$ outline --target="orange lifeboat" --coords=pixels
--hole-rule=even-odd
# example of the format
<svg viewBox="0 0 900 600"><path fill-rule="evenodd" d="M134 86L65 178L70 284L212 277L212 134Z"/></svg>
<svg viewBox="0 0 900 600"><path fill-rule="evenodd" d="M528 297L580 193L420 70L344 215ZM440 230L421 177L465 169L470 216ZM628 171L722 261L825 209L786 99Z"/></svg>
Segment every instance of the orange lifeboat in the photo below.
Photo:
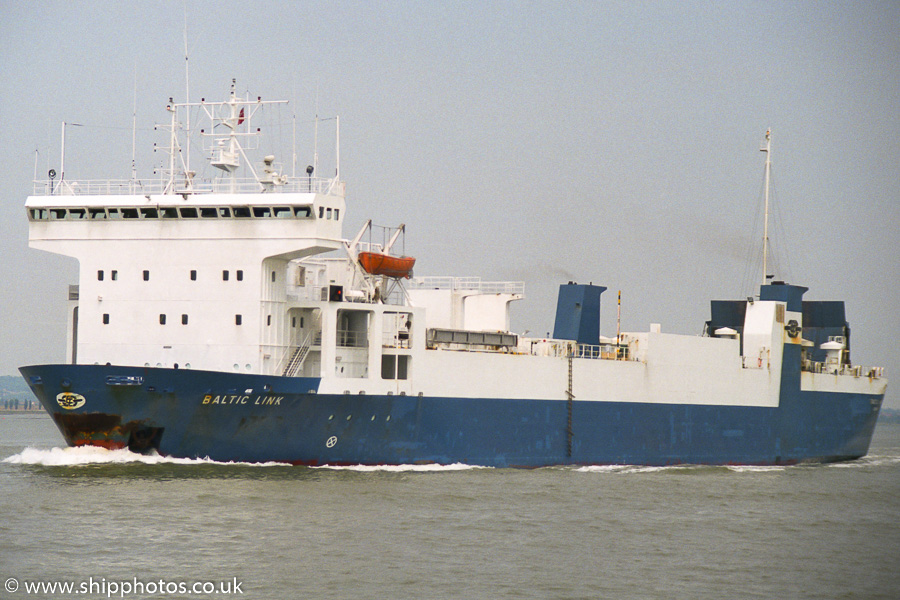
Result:
<svg viewBox="0 0 900 600"><path fill-rule="evenodd" d="M375 275L382 275L390 277L403 278L410 278L416 259L411 257L397 257L379 253L365 252L360 252L358 256L358 260L363 269L368 273Z"/></svg>

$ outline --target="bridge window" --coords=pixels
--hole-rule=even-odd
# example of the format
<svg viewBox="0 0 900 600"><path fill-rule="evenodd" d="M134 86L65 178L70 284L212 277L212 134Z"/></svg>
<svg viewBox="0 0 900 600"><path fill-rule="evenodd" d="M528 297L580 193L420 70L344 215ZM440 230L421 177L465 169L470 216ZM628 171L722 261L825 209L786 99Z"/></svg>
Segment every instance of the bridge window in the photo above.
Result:
<svg viewBox="0 0 900 600"><path fill-rule="evenodd" d="M224 281L228 281L229 279L229 271L227 270L223 270L222 275L223 282Z"/></svg>
<svg viewBox="0 0 900 600"><path fill-rule="evenodd" d="M123 219L135 219L139 218L138 212L138 208L122 208L121 210ZM155 212L155 209L141 209L144 210L151 210Z"/></svg>
<svg viewBox="0 0 900 600"><path fill-rule="evenodd" d="M111 280L115 281L118 279L117 274L118 276L117 270L112 270L111 273Z"/></svg>
<svg viewBox="0 0 900 600"><path fill-rule="evenodd" d="M242 207L233 207L232 211L235 218L251 218L251 212L249 207L244 206Z"/></svg>
<svg viewBox="0 0 900 600"><path fill-rule="evenodd" d="M217 209L213 207L201 207L199 210L200 218L217 218L218 214L217 213Z"/></svg>
<svg viewBox="0 0 900 600"><path fill-rule="evenodd" d="M160 209L161 217L165 219L178 219L178 214L176 207L164 207Z"/></svg>
<svg viewBox="0 0 900 600"><path fill-rule="evenodd" d="M107 218L106 212L104 208L90 208L89 211L90 219L94 220L103 219Z"/></svg>
<svg viewBox="0 0 900 600"><path fill-rule="evenodd" d="M179 209L179 212L182 218L197 218L198 214L197 209L193 207L184 207Z"/></svg>
<svg viewBox="0 0 900 600"><path fill-rule="evenodd" d="M271 209L268 207L253 207L253 216L259 218L267 218L271 216Z"/></svg>
<svg viewBox="0 0 900 600"><path fill-rule="evenodd" d="M161 325L165 325L166 323L166 315L164 314L160 314L159 317L159 322Z"/></svg>
<svg viewBox="0 0 900 600"><path fill-rule="evenodd" d="M154 207L145 207L140 209L141 218L150 219L155 219L159 218L159 211Z"/></svg>
<svg viewBox="0 0 900 600"><path fill-rule="evenodd" d="M102 270L98 270L97 275L98 282L99 281L103 281L104 277L104 271Z"/></svg>
<svg viewBox="0 0 900 600"><path fill-rule="evenodd" d="M71 220L81 220L86 218L86 213L85 209L81 208L72 208L74 209L69 209L68 214L68 218Z"/></svg>
<svg viewBox="0 0 900 600"><path fill-rule="evenodd" d="M217 210L220 218L231 218L232 215L231 210L229 207L219 207Z"/></svg>
<svg viewBox="0 0 900 600"><path fill-rule="evenodd" d="M237 270L236 273L236 278L238 281L242 281L243 279L243 271L241 270Z"/></svg>
<svg viewBox="0 0 900 600"><path fill-rule="evenodd" d="M310 218L312 215L312 211L311 207L307 206L294 206L293 210L295 218Z"/></svg>

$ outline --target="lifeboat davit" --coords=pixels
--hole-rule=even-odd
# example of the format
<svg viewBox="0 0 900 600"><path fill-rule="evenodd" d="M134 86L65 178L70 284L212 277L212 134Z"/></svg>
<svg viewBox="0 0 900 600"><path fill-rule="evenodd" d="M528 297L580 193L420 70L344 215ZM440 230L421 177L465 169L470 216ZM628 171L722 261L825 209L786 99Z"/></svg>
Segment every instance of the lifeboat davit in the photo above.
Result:
<svg viewBox="0 0 900 600"><path fill-rule="evenodd" d="M365 252L360 252L358 256L358 260L363 269L368 273L375 275L382 275L390 277L403 278L410 278L416 259L412 257L397 257L379 253Z"/></svg>

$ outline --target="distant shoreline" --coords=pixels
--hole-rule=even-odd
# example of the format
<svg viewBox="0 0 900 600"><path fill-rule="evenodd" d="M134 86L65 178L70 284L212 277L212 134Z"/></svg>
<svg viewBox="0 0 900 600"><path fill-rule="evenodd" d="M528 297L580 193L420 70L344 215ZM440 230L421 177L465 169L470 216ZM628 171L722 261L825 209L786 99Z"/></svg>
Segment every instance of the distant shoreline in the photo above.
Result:
<svg viewBox="0 0 900 600"><path fill-rule="evenodd" d="M894 409L882 409L878 419L878 423L900 423L900 410Z"/></svg>

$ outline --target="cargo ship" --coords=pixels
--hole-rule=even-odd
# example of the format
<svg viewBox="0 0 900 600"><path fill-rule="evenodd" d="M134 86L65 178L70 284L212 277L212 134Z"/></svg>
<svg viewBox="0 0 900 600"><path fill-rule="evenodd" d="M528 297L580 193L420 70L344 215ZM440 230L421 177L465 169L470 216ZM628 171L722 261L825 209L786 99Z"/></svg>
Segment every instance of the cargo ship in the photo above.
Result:
<svg viewBox="0 0 900 600"><path fill-rule="evenodd" d="M530 337L510 331L510 305L524 297L523 282L414 275L415 259L397 251L406 226L380 229L369 220L352 239L342 234L347 212L337 150L334 177L319 177L317 164L298 177L286 174L274 155L255 156L260 129L252 121L278 103L238 96L233 87L224 102L169 102L168 164L155 179L76 181L51 171L26 201L30 247L78 259L79 284L69 288L67 363L21 367L21 373L68 443L225 461L278 461L298 465L468 464L501 467L613 464L655 465L706 464L772 465L850 460L866 455L888 383L881 368L856 365L850 360L850 331L842 301L804 301L805 288L763 276L758 295L738 300L714 300L702 336L663 333L657 324L644 331L600 335L601 285L560 282L552 337ZM206 178L190 170L188 137L194 135L206 152ZM187 127L190 110L206 119L204 126Z"/></svg>

